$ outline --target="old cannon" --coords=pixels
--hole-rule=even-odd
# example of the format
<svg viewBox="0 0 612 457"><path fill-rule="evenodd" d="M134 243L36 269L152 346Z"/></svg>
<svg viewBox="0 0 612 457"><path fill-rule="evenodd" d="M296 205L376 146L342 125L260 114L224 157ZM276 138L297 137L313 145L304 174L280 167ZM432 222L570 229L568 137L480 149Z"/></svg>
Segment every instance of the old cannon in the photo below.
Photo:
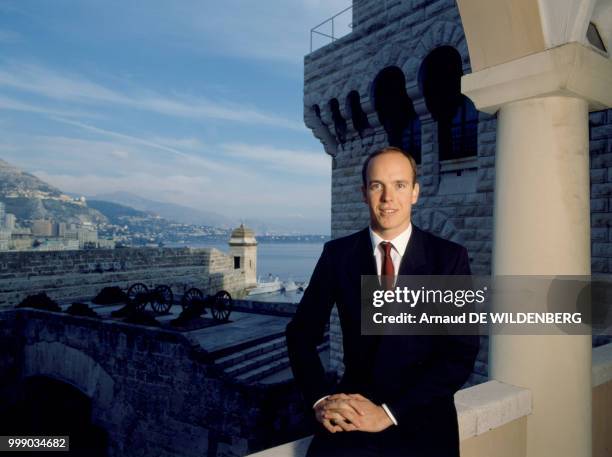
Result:
<svg viewBox="0 0 612 457"><path fill-rule="evenodd" d="M194 287L186 291L183 296L181 301L181 305L183 309L183 315L188 316L198 316L206 313L205 308L210 308L214 319L220 321L228 321L233 307L233 301L231 295L226 290L219 290L216 294L204 296L203 292L199 289Z"/></svg>
<svg viewBox="0 0 612 457"><path fill-rule="evenodd" d="M159 285L152 290L150 290L144 283L135 283L130 286L127 292L128 304L133 306L138 311L143 311L148 303L157 315L159 315L168 313L174 302L174 297L171 288L166 285Z"/></svg>

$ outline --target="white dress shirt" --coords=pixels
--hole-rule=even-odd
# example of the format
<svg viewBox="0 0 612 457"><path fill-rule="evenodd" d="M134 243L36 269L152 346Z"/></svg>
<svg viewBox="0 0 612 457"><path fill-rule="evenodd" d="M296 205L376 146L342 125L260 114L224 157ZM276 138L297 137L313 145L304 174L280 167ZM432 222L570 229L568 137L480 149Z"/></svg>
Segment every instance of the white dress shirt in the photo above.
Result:
<svg viewBox="0 0 612 457"><path fill-rule="evenodd" d="M400 265L412 232L412 225L410 224L407 229L391 240L385 240L372 230L372 228L369 229L371 242L376 263L376 269L379 279L381 275L384 250L379 244L385 241L392 243L391 256L396 276L399 274Z"/></svg>
<svg viewBox="0 0 612 457"><path fill-rule="evenodd" d="M386 240L381 237L370 228L369 229L370 237L376 264L376 268L377 274L380 278L382 269L381 268L383 257L383 250L380 246L381 242L386 241L392 243L391 255L396 275L399 274L400 265L412 232L412 225L410 224L407 229L391 240ZM387 406L384 402L381 406L390 418L394 425L398 425L397 421ZM313 408L320 402L327 398L329 395L321 398L314 403Z"/></svg>

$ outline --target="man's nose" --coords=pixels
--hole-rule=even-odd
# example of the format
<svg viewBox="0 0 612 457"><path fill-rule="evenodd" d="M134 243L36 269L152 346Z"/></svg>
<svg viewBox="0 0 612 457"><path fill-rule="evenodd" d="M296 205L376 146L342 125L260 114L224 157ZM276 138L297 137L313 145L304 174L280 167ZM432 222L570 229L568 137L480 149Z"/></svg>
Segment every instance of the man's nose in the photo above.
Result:
<svg viewBox="0 0 612 457"><path fill-rule="evenodd" d="M381 199L381 200L386 201L392 201L393 199L393 190L386 187L384 187L382 192Z"/></svg>

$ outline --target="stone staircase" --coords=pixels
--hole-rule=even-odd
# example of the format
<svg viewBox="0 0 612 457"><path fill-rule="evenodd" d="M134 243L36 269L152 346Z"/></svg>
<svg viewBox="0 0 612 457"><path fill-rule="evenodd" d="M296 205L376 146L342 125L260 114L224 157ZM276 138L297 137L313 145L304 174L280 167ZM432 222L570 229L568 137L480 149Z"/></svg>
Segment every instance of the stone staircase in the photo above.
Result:
<svg viewBox="0 0 612 457"><path fill-rule="evenodd" d="M284 331L280 333L273 334L231 347L227 347L221 350L211 354L214 365L226 376L239 382L249 384L258 383L289 368L290 367ZM329 340L327 334L325 340L319 347L319 353L329 349ZM291 377L289 372L287 379Z"/></svg>

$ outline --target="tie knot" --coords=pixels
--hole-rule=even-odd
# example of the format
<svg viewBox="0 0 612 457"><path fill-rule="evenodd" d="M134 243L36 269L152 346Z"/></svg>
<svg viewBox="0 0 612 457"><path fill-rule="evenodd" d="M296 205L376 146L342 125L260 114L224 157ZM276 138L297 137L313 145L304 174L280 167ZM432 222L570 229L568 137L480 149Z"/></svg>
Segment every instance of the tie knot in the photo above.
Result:
<svg viewBox="0 0 612 457"><path fill-rule="evenodd" d="M391 249L393 247L392 243L384 241L380 243L384 251L386 256L390 255Z"/></svg>

